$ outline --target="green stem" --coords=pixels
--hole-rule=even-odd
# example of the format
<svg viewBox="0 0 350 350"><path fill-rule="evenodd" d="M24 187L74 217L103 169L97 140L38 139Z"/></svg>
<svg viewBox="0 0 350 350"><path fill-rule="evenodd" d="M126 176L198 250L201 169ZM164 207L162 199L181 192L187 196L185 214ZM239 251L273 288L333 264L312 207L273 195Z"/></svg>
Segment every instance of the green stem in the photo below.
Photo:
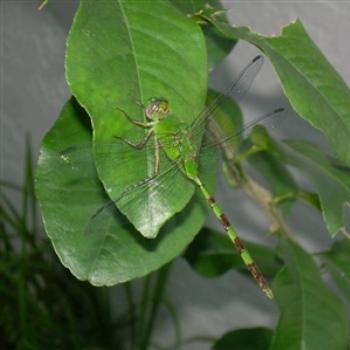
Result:
<svg viewBox="0 0 350 350"><path fill-rule="evenodd" d="M43 0L41 4L39 5L38 10L40 11L41 10L48 4L49 0Z"/></svg>
<svg viewBox="0 0 350 350"><path fill-rule="evenodd" d="M153 294L151 301L152 305L151 307L149 319L147 321L145 330L140 347L140 350L146 350L148 349L154 325L159 309L159 308L168 278L171 264L167 264L159 270L158 270L156 274L157 280L156 278Z"/></svg>
<svg viewBox="0 0 350 350"><path fill-rule="evenodd" d="M124 288L128 305L128 312L131 323L130 327L130 331L131 347L135 347L134 346L136 331L135 314L136 310L135 306L133 293L132 286L130 282L128 282L124 284Z"/></svg>
<svg viewBox="0 0 350 350"><path fill-rule="evenodd" d="M237 154L235 160L238 164L239 163L247 158L252 155L263 151L266 150L265 148L256 146L257 145L254 145L252 146L244 152L240 153Z"/></svg>
<svg viewBox="0 0 350 350"><path fill-rule="evenodd" d="M180 347L182 335L180 319L179 321L175 306L169 301L167 299L163 298L162 302L165 307L168 311L169 314L173 321L174 325L175 336L174 343L171 347L171 348L175 349L179 349Z"/></svg>
<svg viewBox="0 0 350 350"><path fill-rule="evenodd" d="M247 176L244 181L241 182L240 186L243 191L249 196L257 202L263 207L270 219L270 226L269 230L272 232L278 232L282 231L289 235L289 229L276 206L274 205L273 200L271 193L262 186Z"/></svg>
<svg viewBox="0 0 350 350"><path fill-rule="evenodd" d="M219 144L223 155L223 159L225 167L225 175L227 176L229 184L235 187L241 188L249 196L263 207L270 219L270 231L275 233L279 232L283 232L290 237L294 237L293 236L283 219L278 209L274 204L272 194L262 186L244 174L239 162L254 153L259 152L264 149L257 147L252 147L247 151L238 155L232 147L232 146L227 143L220 143L219 140L224 139L226 136L222 130L213 128L213 130L209 124L210 131L213 137Z"/></svg>
<svg viewBox="0 0 350 350"><path fill-rule="evenodd" d="M346 239L350 240L350 233L344 228L343 227L340 231L341 235L342 233Z"/></svg>
<svg viewBox="0 0 350 350"><path fill-rule="evenodd" d="M20 269L20 273L17 279L17 283L18 303L18 311L20 322L19 326L20 328L23 339L26 339L27 335L27 312L26 291L26 284L25 267L22 263Z"/></svg>
<svg viewBox="0 0 350 350"><path fill-rule="evenodd" d="M144 282L142 295L140 307L140 314L137 321L138 325L137 334L137 349L141 349L141 346L143 341L143 337L144 331L143 331L146 319L147 311L147 310L149 306L149 295L152 276L152 274L149 274L144 278Z"/></svg>

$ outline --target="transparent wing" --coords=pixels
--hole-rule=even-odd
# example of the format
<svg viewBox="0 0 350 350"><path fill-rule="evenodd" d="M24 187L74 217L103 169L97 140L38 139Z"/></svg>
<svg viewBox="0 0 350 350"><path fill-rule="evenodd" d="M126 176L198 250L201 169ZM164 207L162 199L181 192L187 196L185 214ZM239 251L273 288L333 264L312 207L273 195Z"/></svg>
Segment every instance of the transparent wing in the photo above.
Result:
<svg viewBox="0 0 350 350"><path fill-rule="evenodd" d="M87 233L95 232L95 228L99 227L99 223L110 210L110 206L116 206L120 211L126 215L129 220L135 227L140 232L147 238L152 238L156 236L159 230L168 219L178 212L182 210L191 198L194 192L194 184L185 177L181 170L181 162L180 158L177 162L169 163L167 167L162 169L161 173L153 176L142 179L125 188L119 196L109 201L95 213L93 213L86 229Z"/></svg>
<svg viewBox="0 0 350 350"><path fill-rule="evenodd" d="M213 113L220 104L224 98L231 97L237 102L242 99L249 89L262 66L264 61L263 57L259 55L254 58L239 74L238 76L233 82L226 90L224 93L220 94L212 100L212 102L205 108L203 110L193 122L191 125L193 143L200 146L203 135L208 127L211 121L214 120ZM242 130L235 135L231 135L231 139L238 135L242 133Z"/></svg>
<svg viewBox="0 0 350 350"><path fill-rule="evenodd" d="M115 202L121 195L126 195L125 191L129 192L135 185L135 189L142 184L146 187L155 187L154 184L157 183L157 179L162 177L163 173L167 173L173 171L172 167L181 167L181 158L175 163L170 162L161 150L161 167L160 172L157 176L153 173L149 174L143 174L133 169L128 169L128 183L121 187L120 193L114 198ZM246 124L239 130L233 134L219 138L215 135L211 135L211 130L208 129L206 133L207 137L206 142L202 144L198 156L199 159L205 153L213 153L217 149L221 149L233 139L238 137L247 130L258 124L268 121L278 116L283 112L282 107L272 112L261 117L250 123ZM99 155L109 161L113 156L116 160L117 168L117 172L127 169L130 157L140 162L144 160L147 150L151 150L151 154L154 151L153 144L143 150L133 150L129 145L121 144L117 148L114 142L108 151L102 152ZM57 159L63 166L67 166L78 169L80 168L79 163L84 162L93 162L90 152L91 145L75 145L64 150L58 154ZM152 159L151 168L153 167L154 159L151 155ZM152 181L149 185L147 179ZM176 176L174 172L172 176Z"/></svg>
<svg viewBox="0 0 350 350"><path fill-rule="evenodd" d="M208 122L212 118L212 114L219 104L224 96L229 96L238 101L246 94L263 64L263 56L256 56L240 73L237 78L228 88L225 93L217 96L210 105L203 110L194 121L191 126L193 142L199 145ZM125 164L132 158L141 160L149 157L154 151L155 146L150 142L144 150L136 150L116 139L108 141L96 143L94 149L97 150L96 154L100 159L114 157L118 156L118 163L121 167ZM77 144L70 147L60 153L56 156L69 163L70 160L75 161L83 161L90 158L86 156L86 148L91 149L91 143L85 145ZM231 139L242 133L242 130L235 135L230 135ZM136 143L140 140L129 138Z"/></svg>
<svg viewBox="0 0 350 350"><path fill-rule="evenodd" d="M208 119L211 118L213 112L217 107L220 103L223 97L227 96L231 97L237 102L243 98L251 86L255 78L259 72L263 64L264 60L262 56L258 55L241 71L236 79L227 89L224 93L219 95L212 101L210 105L205 108L197 117L192 124L192 128L200 131L201 127L200 126L207 124Z"/></svg>
<svg viewBox="0 0 350 350"><path fill-rule="evenodd" d="M220 148L225 147L225 145L234 139L240 136L250 129L259 124L263 124L268 121L270 121L274 118L282 115L284 108L279 108L269 113L259 117L251 122L244 124L244 126L238 130L233 134L218 138L218 135L213 135L212 131L207 129L207 141L202 145L201 149L201 153L209 151L214 148Z"/></svg>

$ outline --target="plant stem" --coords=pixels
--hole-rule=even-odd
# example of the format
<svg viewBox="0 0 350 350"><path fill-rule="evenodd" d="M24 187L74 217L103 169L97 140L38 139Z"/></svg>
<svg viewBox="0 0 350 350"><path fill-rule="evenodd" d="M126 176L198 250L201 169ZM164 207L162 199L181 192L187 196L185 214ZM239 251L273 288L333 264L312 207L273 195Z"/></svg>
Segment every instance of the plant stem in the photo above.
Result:
<svg viewBox="0 0 350 350"><path fill-rule="evenodd" d="M149 347L151 337L154 325L161 301L165 288L168 278L171 264L167 264L159 270L158 270L156 274L156 279L153 294L151 301L152 305L149 318L147 321L146 326L140 346L140 350L147 350Z"/></svg>
<svg viewBox="0 0 350 350"><path fill-rule="evenodd" d="M133 293L132 286L130 282L128 282L124 284L124 288L126 295L128 306L128 310L129 316L131 320L130 330L131 346L132 347L134 347L135 337L136 333L135 320L135 313L136 309L135 306Z"/></svg>
<svg viewBox="0 0 350 350"><path fill-rule="evenodd" d="M143 289L140 307L140 314L137 321L138 325L137 330L137 349L141 349L141 347L143 340L143 336L144 332L143 331L146 318L149 300L149 295L150 287L152 276L152 274L148 274L144 279Z"/></svg>
<svg viewBox="0 0 350 350"><path fill-rule="evenodd" d="M41 10L48 4L49 0L43 0L41 4L39 5L38 10L40 11Z"/></svg>
<svg viewBox="0 0 350 350"><path fill-rule="evenodd" d="M343 227L340 231L340 232L346 239L350 240L350 233L344 228Z"/></svg>
<svg viewBox="0 0 350 350"><path fill-rule="evenodd" d="M230 144L223 142L224 143L217 142L220 146L222 153L225 166L225 173L228 178L229 184L241 189L251 198L263 207L270 220L270 231L274 233L282 232L292 239L293 235L287 226L285 222L273 200L271 193L265 188L243 173L242 169L237 161L237 154ZM213 138L217 140L217 141L225 138L224 132L219 128L209 125L210 132ZM254 148L253 153L255 153L260 150ZM248 151L247 155L251 153Z"/></svg>
<svg viewBox="0 0 350 350"><path fill-rule="evenodd" d="M149 349L151 337L154 325L159 309L159 308L168 278L171 264L170 263L161 268L157 272L153 274L156 278L154 286L153 294L151 298L148 297L149 286L149 277L146 277L148 280L146 280L145 289L146 293L144 293L142 302L141 307L141 314L140 318L141 324L140 324L144 331L139 333L140 337L140 341L137 350L145 350ZM146 307L143 302L150 300L152 306L149 312L149 315L146 320ZM147 300L145 297L147 292Z"/></svg>
<svg viewBox="0 0 350 350"><path fill-rule="evenodd" d="M282 231L289 236L293 236L286 224L282 216L277 208L274 204L272 194L262 186L247 176L240 184L241 189L251 198L261 205L267 214L270 220L270 226L269 230L274 233Z"/></svg>

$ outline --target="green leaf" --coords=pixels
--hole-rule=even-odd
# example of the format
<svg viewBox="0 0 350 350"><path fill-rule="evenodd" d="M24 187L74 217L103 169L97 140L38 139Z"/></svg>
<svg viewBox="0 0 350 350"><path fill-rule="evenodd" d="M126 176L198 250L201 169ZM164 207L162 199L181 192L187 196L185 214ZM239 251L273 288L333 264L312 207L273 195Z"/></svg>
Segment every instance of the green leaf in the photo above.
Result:
<svg viewBox="0 0 350 350"><path fill-rule="evenodd" d="M259 174L263 176L273 196L273 198L278 204L278 206L285 215L289 213L295 202L294 197L297 195L298 189L297 185L287 168L277 157L267 152L260 152L251 155L248 160L250 164L254 166L258 170Z"/></svg>
<svg viewBox="0 0 350 350"><path fill-rule="evenodd" d="M232 269L238 269L244 273L248 273L246 267L231 241L227 236L208 228L204 228L200 232L189 246L185 254L185 257L187 261L195 271L204 277L210 278L219 276ZM245 242L247 248L263 272L266 277L274 277L282 265L280 260L275 253L273 249L255 243Z"/></svg>
<svg viewBox="0 0 350 350"><path fill-rule="evenodd" d="M205 36L208 61L208 68L211 72L232 50L237 42L235 39L223 37L220 33L217 33L214 27L204 22L198 21L202 25L202 29ZM199 0L193 1L173 0L169 1L182 12L188 16L192 16L195 20L199 18L197 14L210 5L211 10L221 21L228 22L225 12L226 11L218 0Z"/></svg>
<svg viewBox="0 0 350 350"><path fill-rule="evenodd" d="M184 16L166 1L158 0L135 1L115 0L97 2L82 0L68 38L66 57L66 69L67 81L73 94L92 118L94 147L93 151L98 174L110 198L117 199L126 188L154 175L154 151L144 151L142 160L137 151L131 154L127 166L121 167L119 161L120 152L116 151L114 157L104 157L110 147L109 142L115 141L115 135L137 142L141 140L145 131L132 125L117 107L122 109L135 119L145 121L143 110L134 101L139 101L145 104L151 97L163 97L168 99L173 114L186 123L190 124L200 112L204 104L207 82L207 67L204 38L199 26ZM184 208L194 193L194 186L184 178L180 172L165 181L151 197L150 191L144 191L137 205L123 206L116 204L119 208L145 237L153 238L166 221ZM175 189L171 194L159 189L171 186ZM170 166L165 157L162 161L164 167Z"/></svg>
<svg viewBox="0 0 350 350"><path fill-rule="evenodd" d="M350 89L314 43L307 33L301 21L296 20L284 27L280 35L266 36L253 32L247 27L233 27L224 22L219 21L216 17L204 15L203 18L212 23L221 34L228 38L233 38L245 40L260 48L269 58L281 82L284 91L295 111L312 125L323 132L327 138L340 159L350 165L350 149L347 144L350 137Z"/></svg>
<svg viewBox="0 0 350 350"><path fill-rule="evenodd" d="M327 261L326 264L327 268L331 274L332 277L336 285L338 286L339 290L343 296L347 299L348 303L350 303L350 280L341 269L336 266L332 261Z"/></svg>
<svg viewBox="0 0 350 350"><path fill-rule="evenodd" d="M269 136L264 128L259 127L254 128L250 137L253 143L259 147L264 148L276 156L280 158L280 160L300 169L311 181L314 185L315 189L319 196L324 220L328 230L331 235L335 235L345 225L344 220L344 207L346 203L350 203L350 183L349 168L340 165L338 161L321 153L319 149L312 145L304 141L298 140L289 140L283 143L278 143Z"/></svg>
<svg viewBox="0 0 350 350"><path fill-rule="evenodd" d="M223 171L229 183L232 187L237 187L237 179L232 176L232 172L236 173L238 170L234 162L242 139L243 125L243 116L239 106L231 97L220 93L209 88L207 98L207 108L211 111L212 119L210 119L207 125L207 129L212 143L220 148L223 153Z"/></svg>
<svg viewBox="0 0 350 350"><path fill-rule="evenodd" d="M62 150L78 142L89 142L91 138L91 128L86 114L73 98L65 105L60 116L43 141L36 174L36 191L42 213L45 229L63 265L67 267L79 280L87 280L94 285L112 285L143 276L160 267L181 253L200 229L206 217L206 204L198 199L197 195L193 198L184 211L173 218L164 226L156 239L150 240L143 238L114 206L108 206L100 214L101 218L95 221L92 229L87 233L86 228L93 214L107 202L108 198L97 176L90 150L85 148L86 158L90 157L90 162L77 162L62 154ZM208 165L213 168L213 163ZM61 154L61 158L56 156Z"/></svg>
<svg viewBox="0 0 350 350"><path fill-rule="evenodd" d="M312 350L316 349L321 350L344 350L346 345L348 336L346 313L343 306L339 299L324 285L317 267L311 256L295 243L284 241L280 245L281 250L281 254L287 266L278 274L273 284L273 289L280 308L280 318L273 339L270 350L278 350L282 349L289 350Z"/></svg>
<svg viewBox="0 0 350 350"><path fill-rule="evenodd" d="M350 279L350 241L345 239L341 240L335 241L331 249L328 251L322 254L326 259L333 262L336 267L343 271L344 275L345 276Z"/></svg>
<svg viewBox="0 0 350 350"><path fill-rule="evenodd" d="M324 220L331 235L335 235L345 224L344 208L346 203L350 205L350 179L349 175L339 167L334 166L336 161L328 158L320 152L318 148L306 142L293 140L285 143L288 147L284 147L288 155L288 160L290 164L295 166L305 173L314 184L319 195L323 214Z"/></svg>
<svg viewBox="0 0 350 350"><path fill-rule="evenodd" d="M242 329L231 331L227 333L223 336L214 344L213 349L214 350L267 350L271 340L272 336L272 331L269 329L261 327L254 328Z"/></svg>
<svg viewBox="0 0 350 350"><path fill-rule="evenodd" d="M335 282L338 286L340 290L348 300L350 303L350 241L344 239L335 242L330 250L322 254L323 260L325 261L326 265L330 271Z"/></svg>
<svg viewBox="0 0 350 350"><path fill-rule="evenodd" d="M208 68L209 72L213 71L228 55L232 51L235 46L237 42L236 40L223 38L222 36L218 35L216 31L211 27L203 26L203 32L205 36L206 40L207 53L208 61Z"/></svg>
<svg viewBox="0 0 350 350"><path fill-rule="evenodd" d="M223 139L227 142L223 142L220 145L231 152L235 152L239 146L242 138L243 122L243 118L241 110L238 104L230 97L222 94L210 88L207 95L207 106L211 107L213 103L217 102L219 97L219 103L211 113L213 118L209 126L210 131L213 135L215 140L221 140ZM232 153L232 158L235 156ZM225 138L229 138L226 141Z"/></svg>

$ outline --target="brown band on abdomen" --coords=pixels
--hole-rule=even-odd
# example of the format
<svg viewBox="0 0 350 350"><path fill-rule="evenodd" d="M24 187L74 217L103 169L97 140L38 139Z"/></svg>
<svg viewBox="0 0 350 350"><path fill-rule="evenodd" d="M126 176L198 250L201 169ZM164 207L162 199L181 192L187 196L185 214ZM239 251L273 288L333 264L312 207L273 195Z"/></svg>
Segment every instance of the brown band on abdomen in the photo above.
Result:
<svg viewBox="0 0 350 350"><path fill-rule="evenodd" d="M230 225L230 224L228 220L225 215L226 214L221 214L220 217L221 222L225 228L226 230Z"/></svg>
<svg viewBox="0 0 350 350"><path fill-rule="evenodd" d="M241 252L246 249L245 248L245 247L241 241L237 236L234 241L234 243L238 251Z"/></svg>
<svg viewBox="0 0 350 350"><path fill-rule="evenodd" d="M209 196L207 200L209 204L209 205L213 205L216 201L215 201L214 197L210 196L210 198Z"/></svg>
<svg viewBox="0 0 350 350"><path fill-rule="evenodd" d="M269 288L267 282L263 276L260 270L256 264L254 263L250 263L252 264L248 264L247 267L250 272L261 288L263 290L267 289Z"/></svg>

